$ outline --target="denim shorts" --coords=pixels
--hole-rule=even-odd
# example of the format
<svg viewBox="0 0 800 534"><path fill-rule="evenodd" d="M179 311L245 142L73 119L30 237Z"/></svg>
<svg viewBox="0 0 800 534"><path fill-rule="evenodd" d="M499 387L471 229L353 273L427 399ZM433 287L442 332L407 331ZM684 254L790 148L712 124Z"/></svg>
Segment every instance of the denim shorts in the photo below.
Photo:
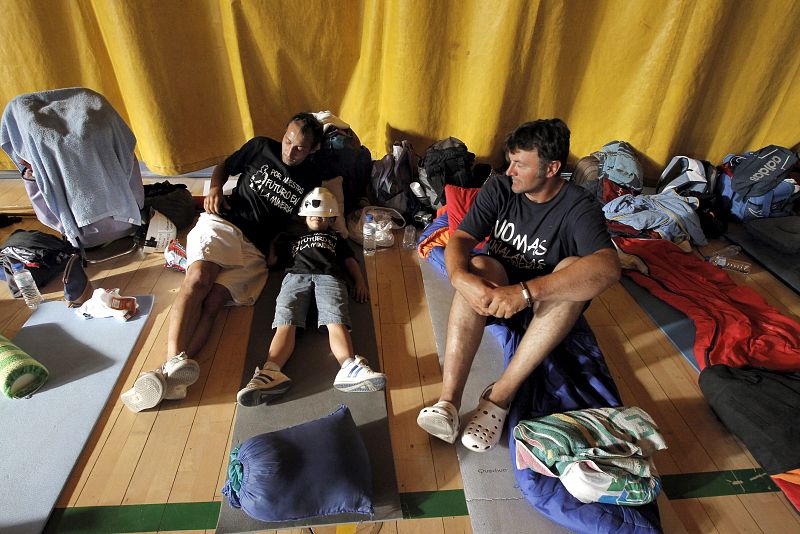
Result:
<svg viewBox="0 0 800 534"><path fill-rule="evenodd" d="M276 301L275 318L272 327L291 325L301 328L306 328L306 319L312 300L315 300L318 312L318 327L330 324L345 324L350 330L349 303L349 298L347 286L343 280L331 275L303 274L287 273L283 279L281 289Z"/></svg>

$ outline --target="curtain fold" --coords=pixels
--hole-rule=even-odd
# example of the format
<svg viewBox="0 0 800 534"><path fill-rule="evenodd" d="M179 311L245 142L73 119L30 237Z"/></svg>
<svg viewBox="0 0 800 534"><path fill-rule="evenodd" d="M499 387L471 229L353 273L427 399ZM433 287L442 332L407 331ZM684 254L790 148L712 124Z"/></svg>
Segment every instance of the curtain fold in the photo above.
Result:
<svg viewBox="0 0 800 534"><path fill-rule="evenodd" d="M482 159L500 165L502 138L523 120L559 116L572 130L571 159L578 159L614 139L628 140L641 154L650 184L673 155L687 155L720 163L723 155L775 144L796 148L800 140L797 117L800 110L800 48L795 21L800 19L800 2L791 0L697 1L663 0L437 0L303 0L207 0L112 2L105 0L0 0L5 19L0 31L0 106L20 93L84 85L104 94L130 125L138 140L137 155L154 171L168 175L187 172L218 163L254 135L280 136L289 117L297 111L329 109L351 124L377 160L394 140L409 139L420 153L433 141L451 135L461 138ZM12 168L4 154L0 166Z"/></svg>

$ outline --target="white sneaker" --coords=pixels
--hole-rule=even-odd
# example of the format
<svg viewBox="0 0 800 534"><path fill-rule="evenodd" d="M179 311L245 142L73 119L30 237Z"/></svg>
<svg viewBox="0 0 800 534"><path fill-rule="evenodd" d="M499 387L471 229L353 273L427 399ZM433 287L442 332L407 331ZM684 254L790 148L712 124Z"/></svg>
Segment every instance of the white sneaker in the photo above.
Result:
<svg viewBox="0 0 800 534"><path fill-rule="evenodd" d="M349 392L371 392L383 390L386 382L386 374L375 372L369 366L365 358L356 355L354 360L340 369L337 374L334 381L334 387L339 390Z"/></svg>
<svg viewBox="0 0 800 534"><path fill-rule="evenodd" d="M136 412L155 407L163 400L166 389L166 380L160 368L155 370L142 373L137 379L132 388L121 395L121 400L131 411Z"/></svg>
<svg viewBox="0 0 800 534"><path fill-rule="evenodd" d="M162 366L161 370L166 379L166 387L164 399L171 400L176 400L185 398L187 394L187 388L198 380L200 373L199 364L194 360L189 358L184 351L179 354L171 358Z"/></svg>
<svg viewBox="0 0 800 534"><path fill-rule="evenodd" d="M280 371L266 368L262 369L256 367L254 375L247 385L238 392L237 397L237 401L240 405L248 407L256 406L283 394L291 387L292 383L291 379L286 375Z"/></svg>

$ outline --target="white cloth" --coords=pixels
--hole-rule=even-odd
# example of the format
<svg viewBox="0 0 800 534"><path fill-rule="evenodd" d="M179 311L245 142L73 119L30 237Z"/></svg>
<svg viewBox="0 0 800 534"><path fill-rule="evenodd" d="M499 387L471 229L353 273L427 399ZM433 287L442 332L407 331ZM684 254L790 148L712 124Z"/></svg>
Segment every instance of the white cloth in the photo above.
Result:
<svg viewBox="0 0 800 534"><path fill-rule="evenodd" d="M75 310L75 313L85 319L113 317L118 320L125 321L134 316L138 309L138 305L135 297L121 296L118 288L110 289L99 288L94 290L92 297L81 306Z"/></svg>
<svg viewBox="0 0 800 534"><path fill-rule="evenodd" d="M229 291L234 305L253 305L266 284L268 275L265 256L243 234L239 228L215 214L202 213L195 226L187 236L187 271L194 262L202 260L215 263L222 268L215 281Z"/></svg>
<svg viewBox="0 0 800 534"><path fill-rule="evenodd" d="M330 111L326 110L318 112L312 114L319 122L323 124L323 130L327 132L327 129L331 127L335 127L339 129L346 129L350 128L350 125L342 120Z"/></svg>

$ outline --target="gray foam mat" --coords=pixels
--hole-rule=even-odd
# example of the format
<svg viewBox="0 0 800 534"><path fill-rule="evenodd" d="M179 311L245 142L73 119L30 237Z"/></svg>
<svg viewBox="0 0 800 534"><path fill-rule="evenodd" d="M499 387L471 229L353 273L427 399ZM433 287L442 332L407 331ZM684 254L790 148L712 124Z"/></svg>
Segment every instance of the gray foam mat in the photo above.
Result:
<svg viewBox="0 0 800 534"><path fill-rule="evenodd" d="M344 393L333 388L333 381L339 366L330 352L327 333L311 328L298 333L294 353L283 370L293 381L293 386L285 395L269 404L249 408L238 406L233 437L234 445L256 435L277 430L320 418L331 413L341 404L348 405L369 454L373 480L373 503L375 514L371 521L402 519L402 513L395 472L389 431L385 392L361 393ZM271 327L274 316L275 302L283 275L279 273L270 273L270 278L264 291L255 305L250 341L248 347L242 386L249 381L256 366L263 365L273 333ZM223 500L217 527L218 533L251 532L275 529L357 522L365 520L362 515L344 514L283 522L261 522L250 517L240 509L233 509ZM373 370L380 369L370 304L359 304L350 299L350 311L353 328L352 335L355 352L367 358ZM315 324L310 317L308 324Z"/></svg>
<svg viewBox="0 0 800 534"><path fill-rule="evenodd" d="M629 278L623 275L620 280L621 284L631 295L687 361L699 372L700 372L694 353L694 346L696 330L693 322L688 316L652 294Z"/></svg>
<svg viewBox="0 0 800 534"><path fill-rule="evenodd" d="M41 532L113 389L148 319L154 300L152 295L136 297L140 308L137 315L125 323L112 318L81 319L62 301L44 302L31 316L12 341L47 368L50 374L48 382L30 398L14 400L0 395L0 420L2 424L0 435L0 479L3 490L0 495L0 531L7 533Z"/></svg>
<svg viewBox="0 0 800 534"><path fill-rule="evenodd" d="M740 245L746 253L761 264L772 274L800 295L800 262L796 256L779 251L755 238L741 225L733 226L724 236L734 243Z"/></svg>
<svg viewBox="0 0 800 534"><path fill-rule="evenodd" d="M499 444L489 452L478 453L467 450L457 440L455 445L464 486L464 491L473 531L479 534L518 534L522 532L557 533L571 532L541 514L530 505L519 490L512 469L513 465L508 447L508 428L506 428ZM473 363L465 389L460 415L463 427L476 407L481 393L486 386L496 380L503 370L503 351L489 332L485 332L480 346ZM427 262L422 262L421 269L441 366L443 360L447 323L454 291L447 278Z"/></svg>

